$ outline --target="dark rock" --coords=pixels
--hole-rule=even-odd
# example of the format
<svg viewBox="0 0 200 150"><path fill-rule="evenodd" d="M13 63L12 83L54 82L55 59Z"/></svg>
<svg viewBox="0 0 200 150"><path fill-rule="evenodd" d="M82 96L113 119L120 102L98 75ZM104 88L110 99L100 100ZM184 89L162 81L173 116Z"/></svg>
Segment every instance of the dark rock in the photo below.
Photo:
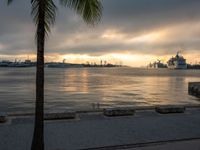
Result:
<svg viewBox="0 0 200 150"><path fill-rule="evenodd" d="M114 117L115 116L127 116L134 115L135 111L134 109L130 108L107 108L106 110L105 108L103 112L105 116L113 117L112 116Z"/></svg>
<svg viewBox="0 0 200 150"><path fill-rule="evenodd" d="M66 111L64 112L55 112L45 113L44 118L44 120L58 120L71 119L75 119L76 117L76 112L72 111Z"/></svg>
<svg viewBox="0 0 200 150"><path fill-rule="evenodd" d="M188 94L193 96L200 97L200 82L189 82L188 87Z"/></svg>
<svg viewBox="0 0 200 150"><path fill-rule="evenodd" d="M0 113L0 123L5 123L7 120L7 115L4 113Z"/></svg>
<svg viewBox="0 0 200 150"><path fill-rule="evenodd" d="M157 106L156 108L155 106L155 111L162 114L177 113L184 113L185 111L185 107L183 106Z"/></svg>

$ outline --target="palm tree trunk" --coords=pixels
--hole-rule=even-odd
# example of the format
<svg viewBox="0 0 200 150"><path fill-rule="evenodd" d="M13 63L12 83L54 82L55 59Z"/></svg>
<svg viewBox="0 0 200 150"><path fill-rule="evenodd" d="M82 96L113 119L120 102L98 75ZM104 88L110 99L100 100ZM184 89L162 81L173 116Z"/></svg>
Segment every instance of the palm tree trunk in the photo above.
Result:
<svg viewBox="0 0 200 150"><path fill-rule="evenodd" d="M32 143L31 150L44 150L44 55L45 37L45 13L43 7L44 9L44 0L40 0L39 9L39 17L37 29L37 53L37 62L36 81L36 95L35 114L35 121L33 137Z"/></svg>

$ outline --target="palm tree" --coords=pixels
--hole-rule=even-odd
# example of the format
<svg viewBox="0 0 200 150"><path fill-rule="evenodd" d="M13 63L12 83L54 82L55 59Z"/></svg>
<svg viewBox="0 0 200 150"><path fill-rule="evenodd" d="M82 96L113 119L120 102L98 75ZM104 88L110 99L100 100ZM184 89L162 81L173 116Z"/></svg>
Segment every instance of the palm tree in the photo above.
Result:
<svg viewBox="0 0 200 150"><path fill-rule="evenodd" d="M37 28L36 31L37 54L37 61L36 82L36 94L35 121L33 137L32 143L31 150L44 150L44 117L44 53L45 41L46 37L50 31L50 27L54 24L56 15L57 8L54 1L52 0L31 0L32 11L32 15ZM59 0L60 4L70 8L74 10L77 14L81 16L86 23L89 24L94 25L100 21L102 13L102 5L100 0ZM7 0L8 4L10 4L10 3L15 0Z"/></svg>

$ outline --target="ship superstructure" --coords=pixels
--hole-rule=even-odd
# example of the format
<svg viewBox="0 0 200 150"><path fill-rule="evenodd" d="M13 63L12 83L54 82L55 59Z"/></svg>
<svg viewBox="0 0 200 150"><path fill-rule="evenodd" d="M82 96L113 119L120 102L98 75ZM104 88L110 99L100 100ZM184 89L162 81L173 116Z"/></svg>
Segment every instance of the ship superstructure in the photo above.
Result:
<svg viewBox="0 0 200 150"><path fill-rule="evenodd" d="M179 52L177 52L176 56L169 59L167 63L168 68L173 69L187 69L187 65L186 60L184 57L179 54Z"/></svg>

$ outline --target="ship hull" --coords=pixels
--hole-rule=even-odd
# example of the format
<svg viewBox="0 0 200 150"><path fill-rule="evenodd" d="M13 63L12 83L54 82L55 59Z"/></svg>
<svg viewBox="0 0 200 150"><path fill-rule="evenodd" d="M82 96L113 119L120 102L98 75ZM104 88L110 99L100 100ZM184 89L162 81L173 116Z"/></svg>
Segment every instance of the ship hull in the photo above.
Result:
<svg viewBox="0 0 200 150"><path fill-rule="evenodd" d="M172 65L167 67L170 69L187 69L187 65Z"/></svg>
<svg viewBox="0 0 200 150"><path fill-rule="evenodd" d="M56 64L48 64L47 67L50 68L79 68L83 67L83 65L77 64L62 64L64 63L60 64L62 63L58 64L54 63Z"/></svg>

